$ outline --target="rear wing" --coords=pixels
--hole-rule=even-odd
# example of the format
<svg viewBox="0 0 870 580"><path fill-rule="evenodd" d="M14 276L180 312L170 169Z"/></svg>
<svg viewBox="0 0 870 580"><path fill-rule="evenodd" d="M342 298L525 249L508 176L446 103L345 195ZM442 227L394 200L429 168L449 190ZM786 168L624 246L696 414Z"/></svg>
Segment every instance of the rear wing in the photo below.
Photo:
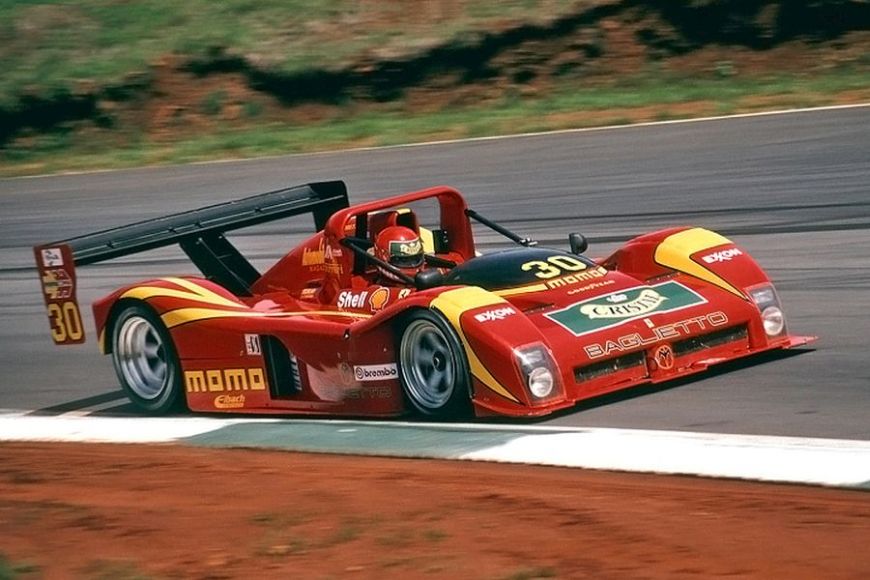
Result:
<svg viewBox="0 0 870 580"><path fill-rule="evenodd" d="M177 243L205 277L223 286L238 296L250 295L250 287L261 275L222 234L227 232L291 216L312 213L316 230L322 230L332 213L348 207L347 189L342 180L307 184L273 191L233 201L213 205L34 247L35 258L51 327L52 338L56 344L76 344L84 342L85 337L76 296L76 276L75 267L99 262Z"/></svg>

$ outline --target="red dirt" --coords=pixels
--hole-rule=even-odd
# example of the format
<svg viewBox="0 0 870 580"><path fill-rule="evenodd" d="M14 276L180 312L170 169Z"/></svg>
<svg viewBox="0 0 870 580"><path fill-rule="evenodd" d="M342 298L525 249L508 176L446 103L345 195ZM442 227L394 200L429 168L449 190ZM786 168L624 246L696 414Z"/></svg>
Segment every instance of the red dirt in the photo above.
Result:
<svg viewBox="0 0 870 580"><path fill-rule="evenodd" d="M20 443L0 445L0 548L9 563L36 570L21 577L154 578L346 577L357 578L707 578L717 576L748 578L867 578L870 574L870 496L867 492L496 464L350 457L260 451L151 446L84 445Z"/></svg>

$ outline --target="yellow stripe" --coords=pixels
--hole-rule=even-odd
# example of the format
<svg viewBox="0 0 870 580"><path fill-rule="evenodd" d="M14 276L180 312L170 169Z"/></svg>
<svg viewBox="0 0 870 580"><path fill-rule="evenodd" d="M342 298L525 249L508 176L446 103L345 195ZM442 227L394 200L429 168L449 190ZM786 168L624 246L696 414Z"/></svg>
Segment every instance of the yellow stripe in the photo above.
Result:
<svg viewBox="0 0 870 580"><path fill-rule="evenodd" d="M262 312L250 310L244 311L231 311L203 308L183 308L164 313L161 318L168 329L184 324L204 320L222 318L286 318L300 316L329 316L359 318L370 318L372 315L332 311L269 312Z"/></svg>
<svg viewBox="0 0 870 580"><path fill-rule="evenodd" d="M532 285L515 288L495 291L493 293L501 297L537 292L546 291L548 288L546 284L534 284Z"/></svg>
<svg viewBox="0 0 870 580"><path fill-rule="evenodd" d="M218 304L222 304L226 306L233 306L237 307L241 306L238 302L228 299L194 282L182 278L172 277L168 277L163 280L173 283L189 290L194 293L204 298L208 299L209 303Z"/></svg>
<svg viewBox="0 0 870 580"><path fill-rule="evenodd" d="M466 311L481 307L507 303L505 300L493 294L478 287L467 287L443 292L431 302L430 307L436 309L446 316L457 332L463 344L471 369L472 374L489 388L500 395L513 401L519 403L518 399L496 380L473 351L461 327L460 316Z"/></svg>
<svg viewBox="0 0 870 580"><path fill-rule="evenodd" d="M663 240L656 249L654 259L660 265L689 274L726 290L742 298L746 297L742 292L716 274L691 259L691 255L703 250L731 243L728 239L717 233L701 228L692 228L672 235Z"/></svg>
<svg viewBox="0 0 870 580"><path fill-rule="evenodd" d="M182 290L152 286L141 286L130 289L123 293L121 298L133 298L143 300L159 297L165 297L196 301L208 304L238 309L248 309L246 305L230 300L192 282L179 278L164 278L163 280L187 289Z"/></svg>
<svg viewBox="0 0 870 580"><path fill-rule="evenodd" d="M425 227L419 227L419 233L420 239L422 244L424 253L434 253L435 249L433 232Z"/></svg>

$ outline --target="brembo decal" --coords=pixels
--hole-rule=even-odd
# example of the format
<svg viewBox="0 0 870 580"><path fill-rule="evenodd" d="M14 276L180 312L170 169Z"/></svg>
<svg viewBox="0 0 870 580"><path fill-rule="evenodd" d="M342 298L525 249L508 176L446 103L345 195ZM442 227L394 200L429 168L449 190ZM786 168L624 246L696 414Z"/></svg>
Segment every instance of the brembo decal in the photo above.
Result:
<svg viewBox="0 0 870 580"><path fill-rule="evenodd" d="M578 337L579 336L617 326L649 315L673 311L708 302L703 297L678 282L668 281L658 285L630 288L578 302L560 310L544 315Z"/></svg>
<svg viewBox="0 0 870 580"><path fill-rule="evenodd" d="M393 363L388 364L374 365L362 365L354 366L354 376L357 381L380 381L396 379L398 376L397 365Z"/></svg>

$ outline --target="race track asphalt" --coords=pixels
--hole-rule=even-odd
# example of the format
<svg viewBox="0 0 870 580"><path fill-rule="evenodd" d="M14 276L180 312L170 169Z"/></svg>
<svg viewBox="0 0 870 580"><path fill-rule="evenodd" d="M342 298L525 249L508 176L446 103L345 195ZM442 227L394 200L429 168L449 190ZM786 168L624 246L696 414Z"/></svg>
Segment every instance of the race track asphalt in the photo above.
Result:
<svg viewBox="0 0 870 580"><path fill-rule="evenodd" d="M565 248L567 231L580 231L591 240L589 255L604 256L634 235L667 226L689 224L718 230L749 250L775 280L793 333L819 335L813 347L748 363L731 364L704 376L653 389L641 389L591 402L538 424L870 439L870 171L870 107L853 108L463 142L100 173L1 180L0 191L0 409L130 413L108 361L100 356L93 340L84 346L57 348L52 345L32 261L31 245L299 183L330 179L345 179L354 202L447 183L464 191L472 207L516 231ZM194 273L178 249L165 249L79 270L82 305L120 285L154 275ZM282 253L303 235L305 223L293 222L288 229L268 224L234 239L261 267ZM478 230L484 251L503 243L488 231Z"/></svg>

